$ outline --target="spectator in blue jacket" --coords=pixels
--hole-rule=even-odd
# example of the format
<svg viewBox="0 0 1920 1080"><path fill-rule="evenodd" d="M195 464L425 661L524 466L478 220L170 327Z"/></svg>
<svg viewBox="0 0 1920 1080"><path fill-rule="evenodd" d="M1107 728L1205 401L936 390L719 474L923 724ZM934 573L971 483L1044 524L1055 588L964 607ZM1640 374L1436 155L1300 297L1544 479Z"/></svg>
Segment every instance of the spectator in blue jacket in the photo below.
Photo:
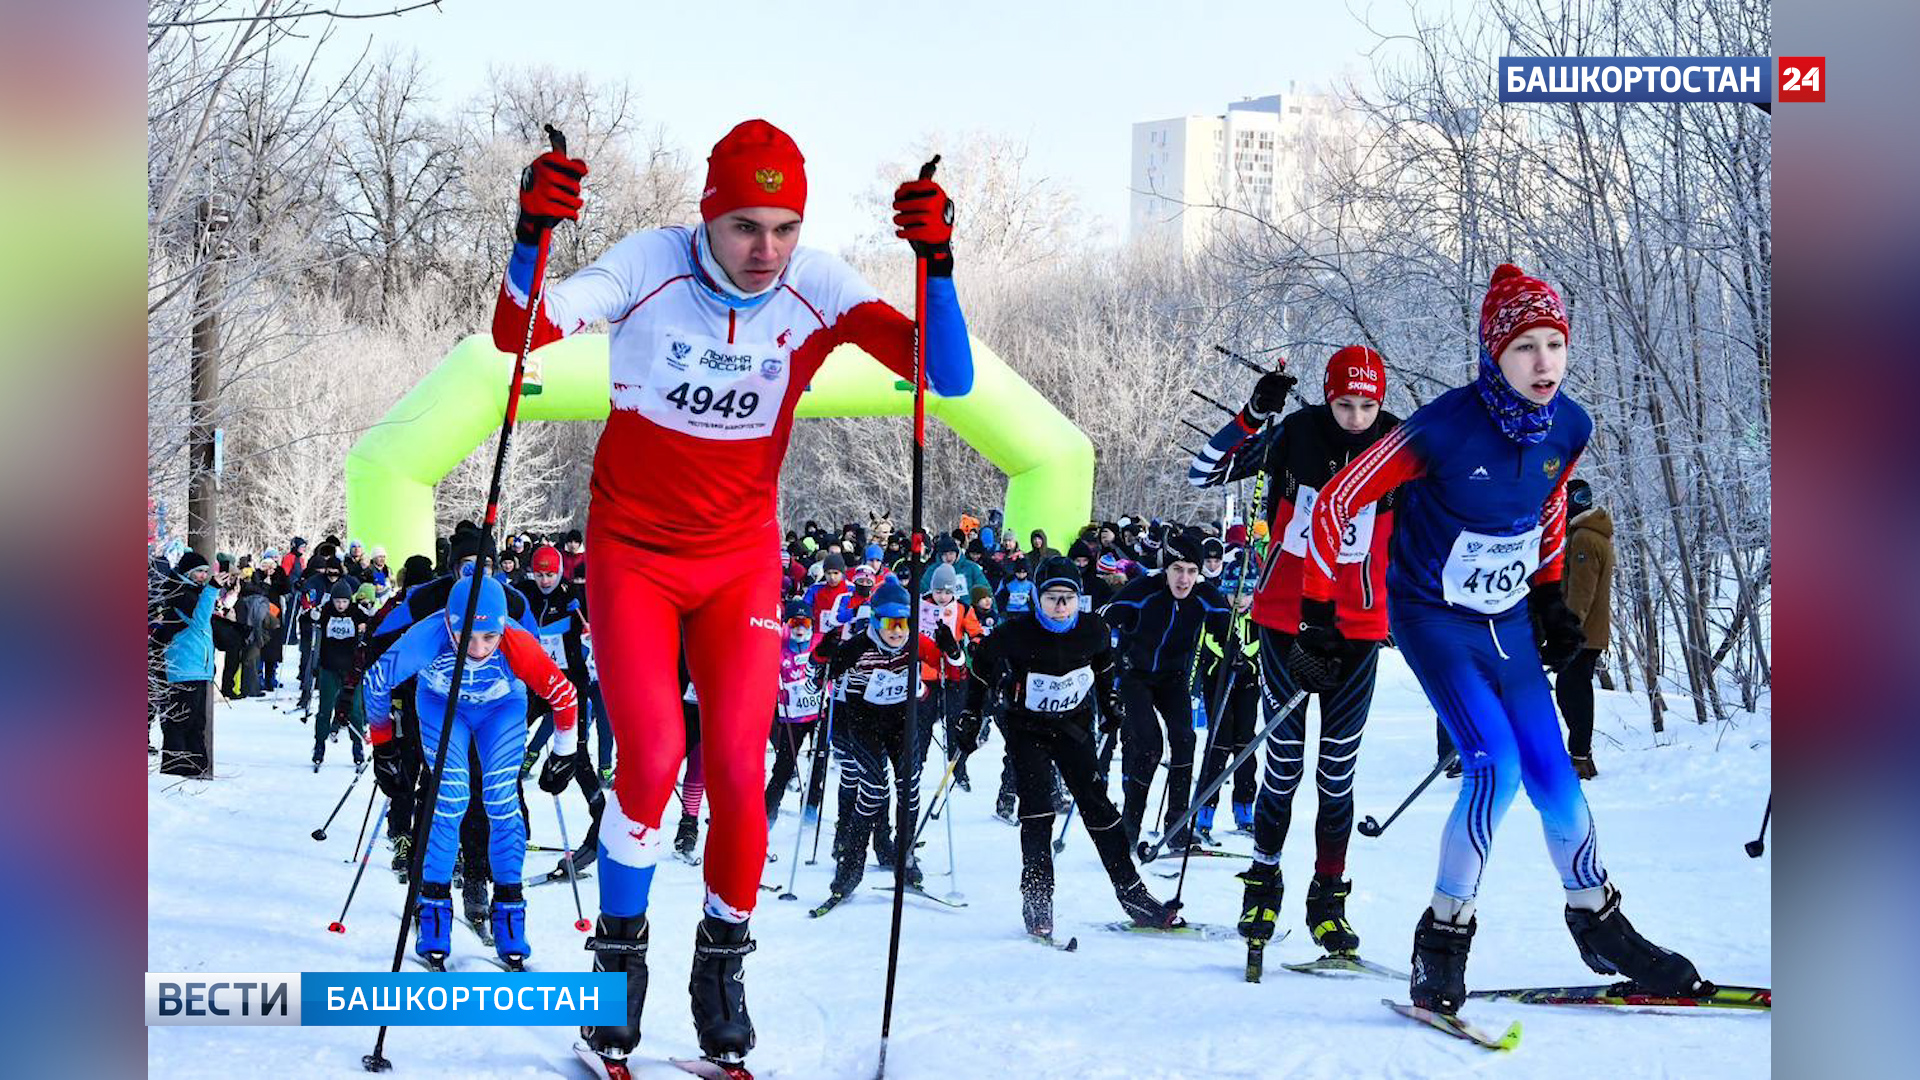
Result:
<svg viewBox="0 0 1920 1080"><path fill-rule="evenodd" d="M229 583L229 574L216 574L204 556L190 550L179 558L152 635L163 645L167 698L162 717L161 771L170 775L203 776L210 772L207 738L211 717L208 695L215 671L212 619L219 592Z"/></svg>

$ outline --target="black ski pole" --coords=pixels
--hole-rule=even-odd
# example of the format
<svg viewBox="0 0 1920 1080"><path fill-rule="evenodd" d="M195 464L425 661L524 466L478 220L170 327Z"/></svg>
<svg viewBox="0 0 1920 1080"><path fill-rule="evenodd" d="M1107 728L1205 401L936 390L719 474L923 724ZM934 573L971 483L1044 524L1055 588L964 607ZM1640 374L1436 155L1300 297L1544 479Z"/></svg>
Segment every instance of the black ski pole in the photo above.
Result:
<svg viewBox="0 0 1920 1080"><path fill-rule="evenodd" d="M1750 857L1757 858L1763 854L1765 849L1765 835L1770 822L1771 808L1771 795L1767 804L1759 834L1755 839L1746 843L1745 848L1746 852Z"/></svg>
<svg viewBox="0 0 1920 1080"><path fill-rule="evenodd" d="M809 763L809 775L803 782L800 801L801 811L796 826L796 835L790 863L790 878L786 891L778 895L778 899L785 901L798 899L794 889L797 881L798 857L805 831L804 813L811 790L813 766L818 761L819 743L821 724L816 720L810 732L815 760Z"/></svg>
<svg viewBox="0 0 1920 1080"><path fill-rule="evenodd" d="M359 846L361 840L365 838L366 831L371 818L371 812L373 807L374 797L378 792L377 783L369 792L369 799L366 810L363 814L363 819L360 831L356 838L355 847ZM351 855L350 850L347 861L351 861Z"/></svg>
<svg viewBox="0 0 1920 1080"><path fill-rule="evenodd" d="M827 701L826 732L824 741L816 741L814 769L818 771L821 794L821 804L817 809L813 842L807 865L815 865L825 816L824 809L826 799L825 786L827 769L830 760L835 704L831 680L826 680ZM810 775L808 797L810 798L814 780Z"/></svg>
<svg viewBox="0 0 1920 1080"><path fill-rule="evenodd" d="M417 871L409 874L390 971L397 974L401 967L421 883L418 869L437 806L439 788L467 661L467 654L483 583L490 574L496 552L494 531L499 522L504 473L509 456L533 338L544 296L545 275L551 228L541 230L529 298L527 327L514 366L490 480L479 553L461 621L435 758L413 827L412 848ZM363 1067L370 1072L390 1071L393 1063L382 1054L389 1026L382 1024L378 1030L373 1051L362 1058ZM549 123L546 128L553 151L564 156L566 149L565 136ZM460 570L456 562L452 570L457 580Z"/></svg>
<svg viewBox="0 0 1920 1080"><path fill-rule="evenodd" d="M925 404L927 383L925 318L929 259L923 255L915 259L914 384L914 439L911 462L911 503L909 575L917 590L926 540L923 527L923 489L925 441ZM896 844L895 872L882 1026L876 1078L884 1077L896 985L904 903L906 870L912 846L911 829L914 824L904 794L897 799L895 836L905 841ZM917 660L920 604L910 602L908 636L908 691L903 746L917 748L920 666ZM930 180L940 159L938 153L920 169L919 180ZM917 777L917 769L909 771Z"/></svg>
<svg viewBox="0 0 1920 1080"><path fill-rule="evenodd" d="M1174 830L1192 820L1198 807L1230 781L1235 770L1262 745L1274 729L1304 701L1308 691L1298 690L1278 712L1272 716L1252 740L1233 757L1219 776L1205 787L1190 806L1186 815ZM1136 845L1136 856L1141 863L1151 862L1158 858L1169 837L1164 835L1160 840L1150 845L1144 839Z"/></svg>
<svg viewBox="0 0 1920 1080"><path fill-rule="evenodd" d="M356 771L347 788L323 825L312 831L311 836L314 841L323 841L327 839L327 831L351 794L362 772Z"/></svg>
<svg viewBox="0 0 1920 1080"><path fill-rule="evenodd" d="M328 931L336 933L345 934L344 920L347 914L370 859L371 852L377 838L377 834L369 839L362 856L359 867L355 874L341 912L339 918L329 924ZM383 813L387 804L383 804Z"/></svg>
<svg viewBox="0 0 1920 1080"><path fill-rule="evenodd" d="M1380 823L1371 815L1366 816L1356 827L1362 835L1372 838L1380 836L1439 775L1459 757L1456 749L1440 760L1427 775L1400 804L1384 823Z"/></svg>

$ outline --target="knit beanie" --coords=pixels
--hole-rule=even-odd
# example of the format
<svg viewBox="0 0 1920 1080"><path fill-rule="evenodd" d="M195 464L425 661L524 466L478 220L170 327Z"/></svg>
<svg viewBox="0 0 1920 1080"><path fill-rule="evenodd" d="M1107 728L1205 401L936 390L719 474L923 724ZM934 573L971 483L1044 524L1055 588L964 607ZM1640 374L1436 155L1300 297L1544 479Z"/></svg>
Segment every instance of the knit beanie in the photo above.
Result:
<svg viewBox="0 0 1920 1080"><path fill-rule="evenodd" d="M804 160L796 144L787 134L760 118L742 122L715 144L708 159L707 179L700 202L702 219L709 222L735 210L750 207L777 207L804 214L807 191Z"/></svg>

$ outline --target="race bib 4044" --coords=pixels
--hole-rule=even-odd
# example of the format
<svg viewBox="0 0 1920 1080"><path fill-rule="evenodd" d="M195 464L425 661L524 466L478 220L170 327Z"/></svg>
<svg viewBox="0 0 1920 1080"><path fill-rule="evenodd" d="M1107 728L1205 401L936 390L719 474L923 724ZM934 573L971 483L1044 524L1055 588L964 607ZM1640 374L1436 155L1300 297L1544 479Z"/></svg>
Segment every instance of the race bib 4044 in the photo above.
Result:
<svg viewBox="0 0 1920 1080"><path fill-rule="evenodd" d="M663 427L700 438L729 441L768 437L778 420L790 377L790 359L785 353L748 343L731 344L712 337L667 333L659 336L660 355L654 358L643 385L614 382L611 402L616 409L633 409Z"/></svg>
<svg viewBox="0 0 1920 1080"><path fill-rule="evenodd" d="M1036 712L1066 712L1078 708L1084 701L1093 684L1093 674L1090 668L1084 666L1057 676L1030 671L1026 680L1024 705L1028 710Z"/></svg>
<svg viewBox="0 0 1920 1080"><path fill-rule="evenodd" d="M1529 578L1539 567L1539 547L1543 529L1537 526L1528 532L1510 536L1492 536L1464 530L1457 536L1442 572L1443 595L1447 601L1486 614L1496 614L1510 609L1529 590Z"/></svg>

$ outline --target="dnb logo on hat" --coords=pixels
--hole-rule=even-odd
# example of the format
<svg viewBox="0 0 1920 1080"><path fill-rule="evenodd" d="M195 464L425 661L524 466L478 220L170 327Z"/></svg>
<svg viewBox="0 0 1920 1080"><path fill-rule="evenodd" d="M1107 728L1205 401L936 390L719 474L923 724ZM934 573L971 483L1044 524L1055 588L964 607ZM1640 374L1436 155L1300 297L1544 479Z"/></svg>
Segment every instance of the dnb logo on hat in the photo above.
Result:
<svg viewBox="0 0 1920 1080"><path fill-rule="evenodd" d="M754 181L765 191L771 194L779 191L785 180L784 175L780 170L769 168L759 168L754 175Z"/></svg>

